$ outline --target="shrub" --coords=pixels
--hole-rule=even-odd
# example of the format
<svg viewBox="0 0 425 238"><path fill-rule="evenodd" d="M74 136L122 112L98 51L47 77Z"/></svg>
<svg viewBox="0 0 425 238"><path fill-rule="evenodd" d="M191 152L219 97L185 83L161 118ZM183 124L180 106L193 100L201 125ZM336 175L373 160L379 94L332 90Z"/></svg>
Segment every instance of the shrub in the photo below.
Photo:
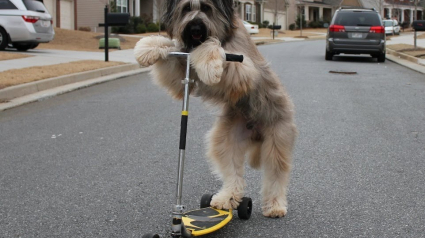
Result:
<svg viewBox="0 0 425 238"><path fill-rule="evenodd" d="M295 30L296 26L295 23L293 23L289 25L289 30Z"/></svg>
<svg viewBox="0 0 425 238"><path fill-rule="evenodd" d="M92 32L91 31L91 27L87 26L82 26L77 29L80 31Z"/></svg>
<svg viewBox="0 0 425 238"><path fill-rule="evenodd" d="M262 21L264 22L262 23L264 28L267 28L269 24L269 21L265 20L266 21Z"/></svg>
<svg viewBox="0 0 425 238"><path fill-rule="evenodd" d="M136 33L145 33L147 32L147 28L145 24L139 24L136 28Z"/></svg>
<svg viewBox="0 0 425 238"><path fill-rule="evenodd" d="M300 29L300 15L298 14L296 18L295 23L298 29L299 27ZM303 14L302 19L302 26L304 29L307 25L307 22L305 21L305 17Z"/></svg>
<svg viewBox="0 0 425 238"><path fill-rule="evenodd" d="M314 22L310 22L309 25L311 28L318 28L320 24L320 22L316 21L312 21Z"/></svg>
<svg viewBox="0 0 425 238"><path fill-rule="evenodd" d="M147 27L147 31L150 32L158 32L159 30L159 28L157 24L153 23L149 23Z"/></svg>

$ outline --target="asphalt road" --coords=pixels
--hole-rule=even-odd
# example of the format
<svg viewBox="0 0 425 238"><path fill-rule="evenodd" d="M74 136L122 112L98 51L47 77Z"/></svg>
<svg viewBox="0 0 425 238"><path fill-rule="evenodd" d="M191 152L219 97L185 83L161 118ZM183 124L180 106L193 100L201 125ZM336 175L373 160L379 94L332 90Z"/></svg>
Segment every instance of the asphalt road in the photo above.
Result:
<svg viewBox="0 0 425 238"><path fill-rule="evenodd" d="M389 62L379 63L366 57L335 57L332 62L324 60L324 41L306 41L260 46L261 51L281 78L293 100L297 110L296 121L300 132L294 156L294 166L289 191L289 213L285 218L277 219L264 218L261 214L259 196L261 173L247 168L247 193L254 201L253 215L247 222L234 218L228 226L205 238L308 237L425 237L425 79L423 75ZM144 233L152 231L165 235L170 231L171 208L174 203L181 102L174 101L161 89L151 83L147 73L99 85L5 111L0 114L0 237L140 237ZM221 185L211 174L205 158L204 136L213 122L216 111L205 106L199 98L191 98L190 105L188 144L184 191L184 202L190 210L196 208L203 193L216 191ZM329 73L329 71L355 71L355 75Z"/></svg>

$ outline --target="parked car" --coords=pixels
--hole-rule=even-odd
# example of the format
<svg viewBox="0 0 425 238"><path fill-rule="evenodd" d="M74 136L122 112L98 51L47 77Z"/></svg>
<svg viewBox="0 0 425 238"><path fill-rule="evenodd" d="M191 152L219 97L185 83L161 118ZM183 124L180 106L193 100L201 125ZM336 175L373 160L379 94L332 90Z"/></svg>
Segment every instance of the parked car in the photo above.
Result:
<svg viewBox="0 0 425 238"><path fill-rule="evenodd" d="M248 22L244 21L243 22L243 23L249 34L257 34L259 33L259 29L258 25L252 24Z"/></svg>
<svg viewBox="0 0 425 238"><path fill-rule="evenodd" d="M395 34L399 35L400 33L400 25L399 25L397 20L383 20L384 28L385 26L385 31L386 35L395 35Z"/></svg>
<svg viewBox="0 0 425 238"><path fill-rule="evenodd" d="M385 30L379 14L375 9L363 9L341 8L336 11L328 29L326 40L326 49L325 60L332 60L334 55L342 53L347 54L369 54L380 62L384 62L386 54L386 47L385 49L386 39Z"/></svg>
<svg viewBox="0 0 425 238"><path fill-rule="evenodd" d="M4 50L6 47L11 46L15 47L18 51L25 51L37 47L41 43L47 43L53 40L55 33L53 27L53 23L52 18L45 7L42 2L31 0L0 0L0 50Z"/></svg>

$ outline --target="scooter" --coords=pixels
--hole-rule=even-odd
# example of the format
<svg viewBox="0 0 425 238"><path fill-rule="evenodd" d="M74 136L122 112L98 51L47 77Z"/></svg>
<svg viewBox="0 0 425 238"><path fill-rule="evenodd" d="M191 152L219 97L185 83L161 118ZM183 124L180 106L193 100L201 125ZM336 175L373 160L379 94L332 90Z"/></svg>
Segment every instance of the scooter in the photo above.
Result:
<svg viewBox="0 0 425 238"><path fill-rule="evenodd" d="M220 229L230 222L233 217L233 210L221 210L210 207L213 194L204 194L201 199L200 204L200 209L184 212L186 208L182 203L182 195L183 177L186 143L188 115L189 97L189 85L194 82L189 78L190 68L190 53L176 52L170 52L168 56L186 58L186 75L184 80L182 80L182 84L184 84L184 94L182 111L181 116L181 122L180 139L178 165L178 170L176 196L177 200L172 212L172 230L171 237L174 238L192 238L190 237L205 235ZM246 220L250 218L252 210L252 199L244 196L237 209L238 218ZM226 61L243 62L243 55L226 54ZM142 238L160 238L159 234L149 233L142 236Z"/></svg>

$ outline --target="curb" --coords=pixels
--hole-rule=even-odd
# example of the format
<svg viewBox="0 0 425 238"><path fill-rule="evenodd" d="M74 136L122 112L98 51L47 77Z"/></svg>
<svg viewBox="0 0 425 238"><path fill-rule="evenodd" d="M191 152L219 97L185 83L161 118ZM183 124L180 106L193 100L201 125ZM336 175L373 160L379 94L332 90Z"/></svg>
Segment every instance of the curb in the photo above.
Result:
<svg viewBox="0 0 425 238"><path fill-rule="evenodd" d="M420 65L419 60L419 59L413 56L408 55L403 53L398 52L394 50L386 48L387 52L388 53L395 56L405 60L407 60L416 64Z"/></svg>
<svg viewBox="0 0 425 238"><path fill-rule="evenodd" d="M403 66L420 73L425 74L425 65L424 65L420 63L418 58L402 53L398 52L395 51L387 48L386 51L387 51L386 58L391 61Z"/></svg>
<svg viewBox="0 0 425 238"><path fill-rule="evenodd" d="M0 112L12 108L36 101L41 101L48 98L80 89L126 77L150 71L150 68L142 68L137 64L132 64L119 67L120 66L80 73L48 79L12 87L0 90L0 98L5 98L5 94L14 96L21 95L10 99L4 99L5 103L0 103Z"/></svg>
<svg viewBox="0 0 425 238"><path fill-rule="evenodd" d="M71 74L37 81L14 86L9 87L0 90L0 101L8 101L14 98L20 97L61 86L68 84L84 81L90 79L97 78L126 71L135 70L141 67L137 64L127 64L106 68L98 69L90 71Z"/></svg>

